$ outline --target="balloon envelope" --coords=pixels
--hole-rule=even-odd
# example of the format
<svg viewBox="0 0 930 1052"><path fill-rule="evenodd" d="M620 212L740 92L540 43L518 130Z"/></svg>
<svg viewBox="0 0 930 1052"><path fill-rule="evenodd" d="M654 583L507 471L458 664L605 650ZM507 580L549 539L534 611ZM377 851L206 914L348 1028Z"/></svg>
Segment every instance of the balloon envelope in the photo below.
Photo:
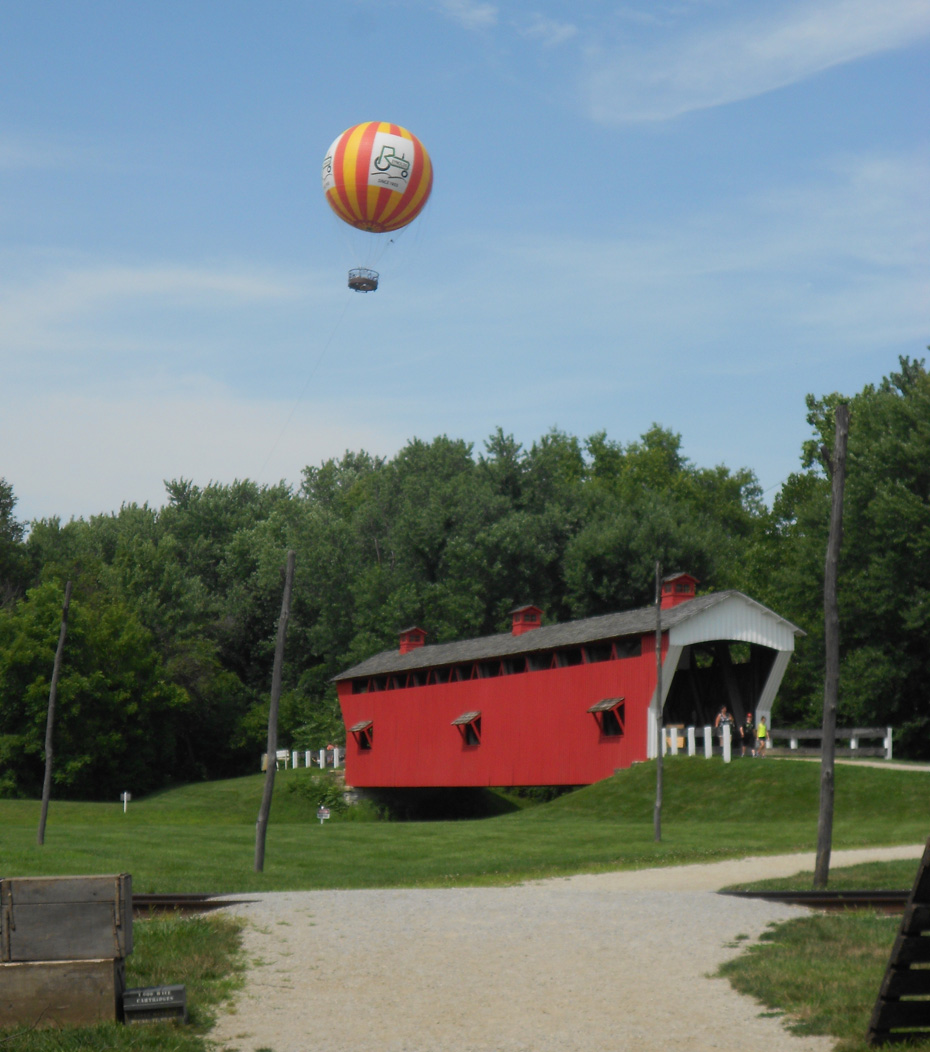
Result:
<svg viewBox="0 0 930 1052"><path fill-rule="evenodd" d="M432 185L432 165L428 154L416 136L398 125L384 122L366 122L348 129L334 141L324 160L322 173L323 187L328 203L339 218L356 228L374 233L390 232L405 226L419 214L428 199Z"/></svg>

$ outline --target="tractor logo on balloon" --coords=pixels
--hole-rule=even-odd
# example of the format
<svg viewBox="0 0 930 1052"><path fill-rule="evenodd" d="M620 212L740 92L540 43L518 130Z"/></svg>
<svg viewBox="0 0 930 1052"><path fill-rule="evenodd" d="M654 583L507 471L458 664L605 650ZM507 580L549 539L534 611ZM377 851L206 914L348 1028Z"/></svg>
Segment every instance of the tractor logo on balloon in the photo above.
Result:
<svg viewBox="0 0 930 1052"><path fill-rule="evenodd" d="M379 172L388 172L393 168L400 177L406 179L409 173L410 165L405 156L396 154L395 147L385 144L382 148L380 153L373 161L374 168Z"/></svg>

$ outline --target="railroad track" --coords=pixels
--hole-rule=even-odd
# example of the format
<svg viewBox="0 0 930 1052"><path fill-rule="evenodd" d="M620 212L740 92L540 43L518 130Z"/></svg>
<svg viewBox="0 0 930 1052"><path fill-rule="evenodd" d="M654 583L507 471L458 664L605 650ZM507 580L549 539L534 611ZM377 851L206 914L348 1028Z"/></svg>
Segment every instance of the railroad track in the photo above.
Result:
<svg viewBox="0 0 930 1052"><path fill-rule="evenodd" d="M903 913L910 894L909 890L852 890L844 891L729 891L722 894L804 906L814 909L837 911L847 909L874 909L889 913Z"/></svg>
<svg viewBox="0 0 930 1052"><path fill-rule="evenodd" d="M132 894L133 910L135 915L172 911L189 912L205 912L250 901L246 899L219 899L215 894Z"/></svg>
<svg viewBox="0 0 930 1052"><path fill-rule="evenodd" d="M728 891L721 894L785 903L823 910L872 909L890 913L903 913L910 894L909 890L845 891ZM248 899L221 899L212 894L133 894L133 910L136 915L170 911L191 912L205 912L249 901Z"/></svg>

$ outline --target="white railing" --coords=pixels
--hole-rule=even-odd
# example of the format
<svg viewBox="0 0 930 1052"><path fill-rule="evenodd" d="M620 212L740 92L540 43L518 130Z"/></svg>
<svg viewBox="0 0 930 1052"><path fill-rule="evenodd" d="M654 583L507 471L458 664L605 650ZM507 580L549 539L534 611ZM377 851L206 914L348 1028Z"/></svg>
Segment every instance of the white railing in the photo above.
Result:
<svg viewBox="0 0 930 1052"><path fill-rule="evenodd" d="M851 756L878 756L888 760L893 759L893 727L837 729L835 733L836 743L848 742L848 746L838 746L836 755ZM820 755L823 735L821 730L798 729L789 729L769 730L769 738L788 742L787 752L795 752L801 755ZM862 740L881 740L881 746L861 746ZM803 746L801 742L817 742L815 747Z"/></svg>
<svg viewBox="0 0 930 1052"><path fill-rule="evenodd" d="M836 742L848 742L848 746L837 747L837 756L878 756L890 761L893 757L893 727L867 728L836 729ZM663 754L677 755L680 748L686 747L688 756L696 756L698 732L702 732L704 758L713 757L713 740L714 730L710 725L702 728L677 726L664 726L662 740ZM821 730L777 729L768 729L768 740L772 742L776 740L789 741L788 749L778 749L780 754L820 755L823 735ZM720 750L725 762L730 762L734 741L731 727L726 724L718 735L720 739ZM870 741L876 739L881 740L881 746L862 746L862 740ZM804 747L798 743L807 741L816 742L816 747Z"/></svg>
<svg viewBox="0 0 930 1052"><path fill-rule="evenodd" d="M329 767L336 769L340 768L345 751L338 746L334 747L303 751L282 749L276 751L276 769L297 768L301 766L306 768L315 767L322 769ZM267 770L268 754L264 752L261 756L261 771Z"/></svg>

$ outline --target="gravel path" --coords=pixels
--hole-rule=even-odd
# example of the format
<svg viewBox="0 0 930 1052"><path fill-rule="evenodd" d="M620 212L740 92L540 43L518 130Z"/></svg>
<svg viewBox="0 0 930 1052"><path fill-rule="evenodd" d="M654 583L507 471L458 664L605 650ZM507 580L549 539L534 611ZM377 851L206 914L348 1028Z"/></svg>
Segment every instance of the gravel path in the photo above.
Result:
<svg viewBox="0 0 930 1052"><path fill-rule="evenodd" d="M709 1049L736 1052L829 1052L831 1040L790 1036L777 1018L761 1015L762 1008L710 974L773 923L799 914L799 908L713 894L726 884L813 869L813 854L760 858L708 865L575 876L501 888L316 891L262 894L233 910L249 919L244 942L251 965L245 990L211 1035L221 1048L246 1052L503 1052L702 1052ZM832 853L833 866L886 858L920 858L924 844L905 848Z"/></svg>

